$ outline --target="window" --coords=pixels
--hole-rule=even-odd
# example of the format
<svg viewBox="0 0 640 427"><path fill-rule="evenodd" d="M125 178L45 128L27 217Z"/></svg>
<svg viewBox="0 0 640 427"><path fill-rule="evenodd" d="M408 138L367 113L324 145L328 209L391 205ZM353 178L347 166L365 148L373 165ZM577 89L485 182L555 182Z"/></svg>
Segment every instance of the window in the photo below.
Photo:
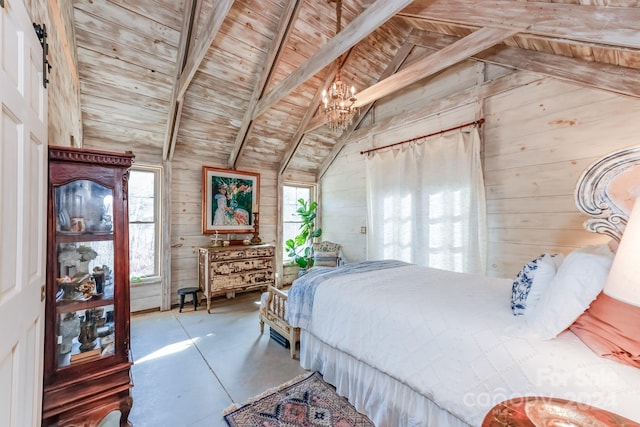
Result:
<svg viewBox="0 0 640 427"><path fill-rule="evenodd" d="M283 188L283 242L285 242L289 239L293 239L298 234L301 221L297 213L298 205L298 199L303 199L306 201L310 201L314 195L314 188L311 186L293 186L285 185ZM288 257L286 251L283 244L283 254L285 261Z"/></svg>
<svg viewBox="0 0 640 427"><path fill-rule="evenodd" d="M380 151L366 159L369 210L368 259L397 259L436 268L469 273L484 274L486 263L486 226L485 193L479 151L480 139L476 128L470 133L460 132L443 135L412 145L401 151Z"/></svg>
<svg viewBox="0 0 640 427"><path fill-rule="evenodd" d="M138 167L132 169L130 173L128 190L129 216L130 273L132 283L160 277L159 234L159 196L160 168Z"/></svg>

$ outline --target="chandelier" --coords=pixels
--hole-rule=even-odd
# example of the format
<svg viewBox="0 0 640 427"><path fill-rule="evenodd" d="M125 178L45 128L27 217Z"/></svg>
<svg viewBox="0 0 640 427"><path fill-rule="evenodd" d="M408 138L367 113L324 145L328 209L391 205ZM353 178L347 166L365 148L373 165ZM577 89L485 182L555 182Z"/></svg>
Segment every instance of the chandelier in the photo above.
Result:
<svg viewBox="0 0 640 427"><path fill-rule="evenodd" d="M323 110L327 127L334 131L342 131L352 124L354 116L358 115L358 109L355 105L357 98L355 95L355 86L349 88L347 84L342 81L341 74L341 64L340 64L334 81L327 90L323 90L322 94ZM342 0L336 0L336 36L341 28L341 12Z"/></svg>
<svg viewBox="0 0 640 427"><path fill-rule="evenodd" d="M354 117L358 112L358 108L354 105L357 99L355 95L355 87L353 86L349 89L346 83L341 80L341 71L339 70L336 76L336 79L330 87L328 91L323 89L323 110L326 121L326 125L333 131L344 130L352 123Z"/></svg>

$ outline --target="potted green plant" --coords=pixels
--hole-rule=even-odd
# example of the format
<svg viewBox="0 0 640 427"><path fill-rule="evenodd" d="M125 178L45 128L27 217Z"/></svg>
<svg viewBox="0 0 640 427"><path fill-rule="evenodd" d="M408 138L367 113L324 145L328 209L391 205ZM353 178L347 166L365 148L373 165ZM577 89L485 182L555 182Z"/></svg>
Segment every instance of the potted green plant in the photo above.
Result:
<svg viewBox="0 0 640 427"><path fill-rule="evenodd" d="M317 202L308 202L302 198L297 200L299 205L297 212L301 219L301 223L299 229L299 234L292 239L288 239L285 243L288 257L299 267L302 274L309 268L313 266L314 260L312 250L312 245L313 239L321 236L322 232L322 228L316 228L316 218Z"/></svg>

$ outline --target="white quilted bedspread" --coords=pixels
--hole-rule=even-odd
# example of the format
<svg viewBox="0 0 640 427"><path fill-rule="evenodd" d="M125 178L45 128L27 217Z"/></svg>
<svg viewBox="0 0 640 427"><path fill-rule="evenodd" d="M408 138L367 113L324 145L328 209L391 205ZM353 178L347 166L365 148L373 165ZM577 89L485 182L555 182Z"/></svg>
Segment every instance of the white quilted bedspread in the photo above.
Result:
<svg viewBox="0 0 640 427"><path fill-rule="evenodd" d="M518 319L512 315L510 308L511 280L459 274L412 265L402 267L357 274L349 278L340 277L323 282L316 291L309 331L328 344L348 353L403 382L471 425L479 425L490 408L501 401L518 396L547 396L577 401L609 410L640 422L640 370L598 357L568 330L554 340L542 341L518 335Z"/></svg>

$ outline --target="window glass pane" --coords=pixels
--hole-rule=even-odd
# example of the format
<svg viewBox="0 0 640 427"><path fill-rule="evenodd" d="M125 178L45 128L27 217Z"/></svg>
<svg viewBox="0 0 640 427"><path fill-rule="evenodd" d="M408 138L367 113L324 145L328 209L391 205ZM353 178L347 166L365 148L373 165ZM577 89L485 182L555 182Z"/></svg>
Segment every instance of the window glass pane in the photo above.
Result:
<svg viewBox="0 0 640 427"><path fill-rule="evenodd" d="M285 243L288 239L292 239L299 233L300 219L297 213L298 205L298 199L302 198L307 201L310 201L312 188L308 187L283 186L283 240ZM283 249L283 253L285 260L288 259L286 250Z"/></svg>
<svg viewBox="0 0 640 427"><path fill-rule="evenodd" d="M153 222L155 215L155 174L152 172L131 170L129 184L129 218L130 222Z"/></svg>
<svg viewBox="0 0 640 427"><path fill-rule="evenodd" d="M283 221L288 222L292 221L299 222L299 218L297 214L298 204L297 200L301 198L308 201L310 198L311 189L306 187L293 187L285 186L283 192Z"/></svg>
<svg viewBox="0 0 640 427"><path fill-rule="evenodd" d="M283 221L288 222L295 221L299 220L296 212L297 208L297 204L285 204L283 207Z"/></svg>
<svg viewBox="0 0 640 427"><path fill-rule="evenodd" d="M154 198L154 192L155 173L150 171L135 170L131 170L129 181L129 195L132 197L149 197Z"/></svg>
<svg viewBox="0 0 640 427"><path fill-rule="evenodd" d="M133 278L139 277L152 276L156 274L155 267L156 263L155 254L155 224L142 224L134 223L129 225L130 235L130 276Z"/></svg>
<svg viewBox="0 0 640 427"><path fill-rule="evenodd" d="M283 226L283 235L285 243L287 241L286 240L294 238L297 234L299 230L299 224L297 223L285 223Z"/></svg>
<svg viewBox="0 0 640 427"><path fill-rule="evenodd" d="M129 184L129 234L130 256L130 276L135 284L135 278L159 276L159 257L156 251L159 251L157 238L158 228L156 221L158 209L157 187L156 183L160 172L155 170L135 169L130 171Z"/></svg>

